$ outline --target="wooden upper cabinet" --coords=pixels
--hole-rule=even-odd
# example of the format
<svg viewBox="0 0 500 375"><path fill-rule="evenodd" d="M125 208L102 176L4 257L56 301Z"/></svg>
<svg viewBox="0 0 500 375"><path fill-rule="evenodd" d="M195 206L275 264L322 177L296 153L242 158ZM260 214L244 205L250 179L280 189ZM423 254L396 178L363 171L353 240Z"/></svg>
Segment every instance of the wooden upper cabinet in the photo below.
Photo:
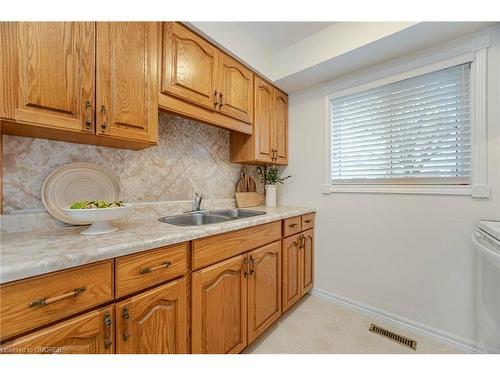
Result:
<svg viewBox="0 0 500 375"><path fill-rule="evenodd" d="M285 165L288 163L288 96L279 90L274 88L274 108L273 131L273 141L275 152L275 163Z"/></svg>
<svg viewBox="0 0 500 375"><path fill-rule="evenodd" d="M288 98L286 94L277 89L268 82L255 75L254 82L254 133L250 136L234 132L231 132L231 161L246 164L271 164L286 165L288 162Z"/></svg>
<svg viewBox="0 0 500 375"><path fill-rule="evenodd" d="M257 78L255 86L255 118L254 131L256 154L256 159L265 162L272 162L274 142L273 129L273 87L261 78Z"/></svg>
<svg viewBox="0 0 500 375"><path fill-rule="evenodd" d="M172 95L196 104L213 110L217 109L218 94L215 93L218 67L218 52L216 48L199 36L181 24L174 22L165 22L163 26L163 58L161 84L161 92Z"/></svg>
<svg viewBox="0 0 500 375"><path fill-rule="evenodd" d="M192 275L192 354L216 354L239 353L244 349L247 343L247 272L248 260L246 255L240 255L195 272Z"/></svg>
<svg viewBox="0 0 500 375"><path fill-rule="evenodd" d="M29 22L7 23L0 25L1 36L2 72L2 103L0 107L0 117L22 122L35 123L43 127L80 132L94 132L93 107L94 103L95 59L95 24L91 22Z"/></svg>
<svg viewBox="0 0 500 375"><path fill-rule="evenodd" d="M186 298L186 278L182 278L138 295L116 304L117 323L116 330L116 351L120 354L186 354L187 336L187 328L186 317L187 313Z"/></svg>
<svg viewBox="0 0 500 375"><path fill-rule="evenodd" d="M5 353L22 354L114 354L114 307L110 306L99 310L94 311L38 331L34 333L26 335L0 346L0 352Z"/></svg>
<svg viewBox="0 0 500 375"><path fill-rule="evenodd" d="M158 23L138 22L104 22L97 24L97 128L98 134L116 138L156 143L158 136L158 103L157 62L159 27Z"/></svg>
<svg viewBox="0 0 500 375"><path fill-rule="evenodd" d="M218 90L219 97L218 100L218 105L221 112L227 115L251 124L253 121L253 110L254 105L253 100L254 76L252 72L240 63L224 53L220 53L220 66L218 74L219 79Z"/></svg>
<svg viewBox="0 0 500 375"><path fill-rule="evenodd" d="M281 316L281 240L255 250L249 253L249 260L250 274L248 284L248 340L250 344L275 321Z"/></svg>

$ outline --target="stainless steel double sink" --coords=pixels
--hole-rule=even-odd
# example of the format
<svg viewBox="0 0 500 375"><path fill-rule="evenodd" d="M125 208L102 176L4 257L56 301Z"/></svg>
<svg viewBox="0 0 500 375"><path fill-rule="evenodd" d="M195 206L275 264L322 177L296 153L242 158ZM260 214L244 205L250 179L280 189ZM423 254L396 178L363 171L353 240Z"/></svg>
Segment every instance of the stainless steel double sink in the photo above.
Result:
<svg viewBox="0 0 500 375"><path fill-rule="evenodd" d="M203 225L227 222L233 220L257 216L266 214L264 211L259 211L239 209L222 209L224 210L201 211L191 212L183 214L164 217L159 219L159 221L170 224L180 226L199 226Z"/></svg>

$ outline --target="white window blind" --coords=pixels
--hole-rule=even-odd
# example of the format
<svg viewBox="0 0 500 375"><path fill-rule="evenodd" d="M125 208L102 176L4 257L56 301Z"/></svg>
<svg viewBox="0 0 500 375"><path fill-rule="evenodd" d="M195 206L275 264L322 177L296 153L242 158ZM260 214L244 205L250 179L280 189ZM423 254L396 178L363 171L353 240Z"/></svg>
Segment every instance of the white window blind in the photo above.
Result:
<svg viewBox="0 0 500 375"><path fill-rule="evenodd" d="M471 160L470 89L470 62L357 93L331 98L331 173L332 183L402 183L425 184L470 184Z"/></svg>

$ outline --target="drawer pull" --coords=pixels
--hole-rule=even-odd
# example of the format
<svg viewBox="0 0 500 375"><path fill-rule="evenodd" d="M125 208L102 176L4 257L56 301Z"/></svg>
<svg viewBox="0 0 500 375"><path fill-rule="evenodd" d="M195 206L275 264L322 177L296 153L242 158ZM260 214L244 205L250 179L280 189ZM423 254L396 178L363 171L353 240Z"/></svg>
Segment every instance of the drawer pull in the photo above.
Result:
<svg viewBox="0 0 500 375"><path fill-rule="evenodd" d="M310 223L313 221L310 219L303 221L306 223Z"/></svg>
<svg viewBox="0 0 500 375"><path fill-rule="evenodd" d="M171 266L171 262L169 261L167 261L156 267L145 267L139 270L139 273L142 274L147 274L152 272L158 269L163 268L168 268Z"/></svg>
<svg viewBox="0 0 500 375"><path fill-rule="evenodd" d="M113 342L111 338L111 330L112 320L110 315L107 311L104 318L105 332L104 344L106 349L110 348Z"/></svg>
<svg viewBox="0 0 500 375"><path fill-rule="evenodd" d="M292 228L296 227L299 225L296 223L292 223L294 224L289 224L289 227Z"/></svg>
<svg viewBox="0 0 500 375"><path fill-rule="evenodd" d="M72 297L76 297L80 294L86 290L86 287L80 287L75 289L71 292L56 297L50 298L43 298L32 301L29 305L29 307L33 307L32 308L40 306L45 306L62 300L68 298Z"/></svg>

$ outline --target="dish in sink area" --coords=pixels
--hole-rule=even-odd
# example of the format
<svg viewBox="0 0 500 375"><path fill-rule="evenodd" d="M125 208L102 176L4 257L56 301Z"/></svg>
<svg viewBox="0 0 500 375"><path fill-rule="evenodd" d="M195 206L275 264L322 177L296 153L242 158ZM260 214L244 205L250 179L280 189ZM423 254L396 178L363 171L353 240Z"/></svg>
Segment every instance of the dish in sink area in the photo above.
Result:
<svg viewBox="0 0 500 375"><path fill-rule="evenodd" d="M263 215L267 212L261 211L234 209L224 209L220 210L192 212L183 214L164 217L159 219L161 222L178 226L197 226L227 222L238 219Z"/></svg>
<svg viewBox="0 0 500 375"><path fill-rule="evenodd" d="M85 230L80 234L91 235L110 233L118 230L118 228L112 226L108 221L118 220L127 216L131 211L133 207L126 205L119 207L97 208L77 209L67 208L63 209L66 216L76 221L91 223L91 226Z"/></svg>

